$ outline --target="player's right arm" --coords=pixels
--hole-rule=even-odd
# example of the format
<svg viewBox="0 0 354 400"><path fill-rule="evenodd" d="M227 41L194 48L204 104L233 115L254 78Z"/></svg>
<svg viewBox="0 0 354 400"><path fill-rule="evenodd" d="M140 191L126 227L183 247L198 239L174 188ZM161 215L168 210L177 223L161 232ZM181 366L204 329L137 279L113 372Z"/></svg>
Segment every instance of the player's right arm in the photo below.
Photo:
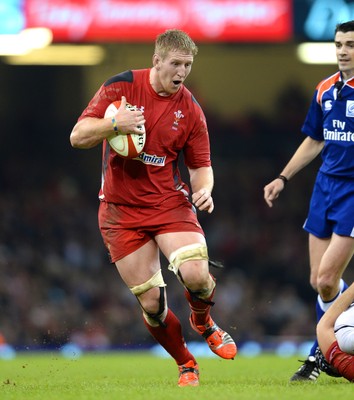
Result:
<svg viewBox="0 0 354 400"><path fill-rule="evenodd" d="M76 148L87 149L94 147L101 143L105 139L112 135L114 131L113 132L112 124L110 119L102 119L89 117L85 117L76 123L71 133L70 138L71 145Z"/></svg>
<svg viewBox="0 0 354 400"><path fill-rule="evenodd" d="M102 118L88 117L88 116L79 120L75 125L71 133L70 138L71 145L76 148L87 149L94 147L101 143L105 139L111 136L115 133L111 118ZM145 124L145 119L142 112L138 110L136 111L131 111L126 109L126 98L122 95L121 104L115 116L117 129L119 129L119 134L136 133L141 133L137 126Z"/></svg>
<svg viewBox="0 0 354 400"><path fill-rule="evenodd" d="M324 141L320 141L312 139L311 137L307 136L298 148L290 160L281 173L282 176L286 177L287 180L289 180L298 172L306 166L313 160L317 157L317 156L322 150L324 145ZM279 194L284 188L285 182L278 178L274 179L274 180L264 187L264 198L269 207L273 207L273 201L278 198Z"/></svg>

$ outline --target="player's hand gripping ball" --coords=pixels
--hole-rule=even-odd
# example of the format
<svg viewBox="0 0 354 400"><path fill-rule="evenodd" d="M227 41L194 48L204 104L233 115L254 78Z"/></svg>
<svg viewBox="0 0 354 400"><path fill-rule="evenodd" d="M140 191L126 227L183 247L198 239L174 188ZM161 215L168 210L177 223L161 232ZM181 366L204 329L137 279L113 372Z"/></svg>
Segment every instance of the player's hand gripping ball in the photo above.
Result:
<svg viewBox="0 0 354 400"><path fill-rule="evenodd" d="M134 158L138 156L142 151L144 147L146 138L145 125L139 125L138 128L143 134L137 134L133 133L129 134L123 134L119 132L119 126L118 129L117 134L114 134L107 139L110 145L121 157L126 158ZM116 113L119 107L120 107L121 101L115 101L108 106L105 112L105 118L112 118ZM126 105L126 109L133 111L137 111L137 107L130 105L128 102Z"/></svg>

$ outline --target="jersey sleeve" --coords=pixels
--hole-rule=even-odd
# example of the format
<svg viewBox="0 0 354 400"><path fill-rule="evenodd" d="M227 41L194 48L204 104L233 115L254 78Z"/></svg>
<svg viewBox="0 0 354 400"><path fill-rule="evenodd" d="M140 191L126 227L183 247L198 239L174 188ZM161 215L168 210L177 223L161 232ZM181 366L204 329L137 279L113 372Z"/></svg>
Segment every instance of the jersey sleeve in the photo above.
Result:
<svg viewBox="0 0 354 400"><path fill-rule="evenodd" d="M112 91L109 91L107 87L102 85L91 100L78 119L80 120L86 117L99 118L103 118L107 108L113 101L117 100L116 96L112 96Z"/></svg>
<svg viewBox="0 0 354 400"><path fill-rule="evenodd" d="M206 119L204 114L201 108L197 102L193 99L193 106L195 114L195 122L188 139L184 147L184 157L185 163L188 168L194 169L202 167L207 167L211 166L210 149L210 145L208 129Z"/></svg>
<svg viewBox="0 0 354 400"><path fill-rule="evenodd" d="M133 71L129 70L111 77L100 87L91 100L88 105L79 118L79 120L86 117L103 118L106 110L109 105L113 102L117 100L121 100L121 96L124 94L126 97L130 92L130 88L134 78L133 75Z"/></svg>
<svg viewBox="0 0 354 400"><path fill-rule="evenodd" d="M302 131L305 135L309 136L315 140L321 141L324 140L323 133L323 114L321 105L318 101L318 90L316 90L314 94L306 117L302 129Z"/></svg>

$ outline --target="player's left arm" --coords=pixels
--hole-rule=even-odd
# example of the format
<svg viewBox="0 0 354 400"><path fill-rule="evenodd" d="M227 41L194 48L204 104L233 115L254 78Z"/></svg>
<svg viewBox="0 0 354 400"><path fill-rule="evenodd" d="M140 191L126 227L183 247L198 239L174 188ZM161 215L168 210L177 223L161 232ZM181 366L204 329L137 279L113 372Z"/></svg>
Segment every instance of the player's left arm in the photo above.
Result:
<svg viewBox="0 0 354 400"><path fill-rule="evenodd" d="M194 168L188 168L190 178L190 182L192 191L192 201L195 206L201 211L206 211L210 214L214 209L214 204L212 196L212 192L214 184L214 176L212 166L206 167Z"/></svg>
<svg viewBox="0 0 354 400"><path fill-rule="evenodd" d="M199 104L195 101L193 101L190 108L192 117L191 118L194 122L192 129L187 142L184 147L184 160L189 172L190 184L192 192L192 202L198 210L212 213L214 209L214 204L212 196L212 192L214 185L214 176L211 164L209 135L205 116Z"/></svg>

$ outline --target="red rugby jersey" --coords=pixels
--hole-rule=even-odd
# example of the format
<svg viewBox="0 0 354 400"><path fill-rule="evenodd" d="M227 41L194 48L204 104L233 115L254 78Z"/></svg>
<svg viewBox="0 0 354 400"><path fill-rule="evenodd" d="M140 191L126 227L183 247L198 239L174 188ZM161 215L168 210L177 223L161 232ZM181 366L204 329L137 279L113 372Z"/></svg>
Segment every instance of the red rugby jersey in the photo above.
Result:
<svg viewBox="0 0 354 400"><path fill-rule="evenodd" d="M87 117L103 118L106 109L112 101L121 100L122 95L126 96L127 102L143 110L145 119L146 141L144 149L138 158L129 160L121 157L111 148L106 140L103 142L102 175L102 181L99 196L101 200L118 204L145 207L160 206L164 204L169 207L184 198L189 191L187 185L182 181L178 167L178 159L183 151L185 164L190 168L206 167L211 166L209 136L204 113L189 90L184 86L174 95L167 97L159 96L152 88L149 82L150 69L142 69L123 72L107 80L99 89L83 112L79 119Z"/></svg>

